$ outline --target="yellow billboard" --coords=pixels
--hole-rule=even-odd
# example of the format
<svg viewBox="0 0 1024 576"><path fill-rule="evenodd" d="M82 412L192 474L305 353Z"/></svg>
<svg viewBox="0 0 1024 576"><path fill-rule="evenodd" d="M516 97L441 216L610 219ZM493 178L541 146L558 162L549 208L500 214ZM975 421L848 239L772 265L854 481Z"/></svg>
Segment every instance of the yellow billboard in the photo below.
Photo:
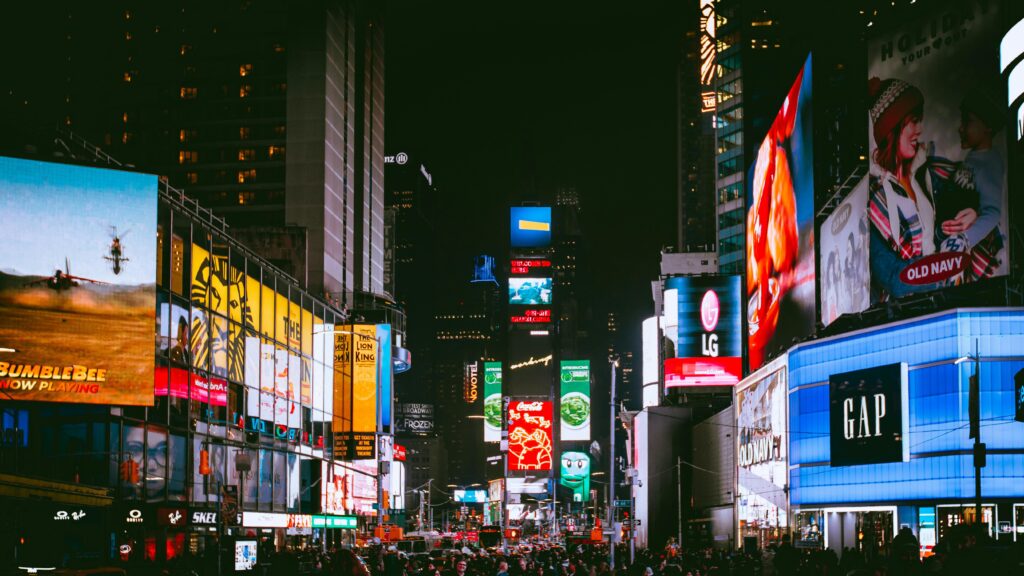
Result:
<svg viewBox="0 0 1024 576"><path fill-rule="evenodd" d="M375 325L341 325L336 328L335 339L335 431L352 432L376 432L377 416L377 359L378 355ZM344 421L350 419L350 426Z"/></svg>

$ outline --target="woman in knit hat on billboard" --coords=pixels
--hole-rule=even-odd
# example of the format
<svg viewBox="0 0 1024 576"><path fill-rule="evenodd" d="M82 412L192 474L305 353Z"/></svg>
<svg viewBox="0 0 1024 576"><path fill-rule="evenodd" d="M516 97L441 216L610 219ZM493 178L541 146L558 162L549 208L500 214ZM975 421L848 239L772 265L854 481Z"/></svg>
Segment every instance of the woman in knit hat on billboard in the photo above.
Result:
<svg viewBox="0 0 1024 576"><path fill-rule="evenodd" d="M871 225L870 266L874 299L881 300L940 287L947 282L922 285L908 285L901 280L900 274L909 264L944 249L941 222L937 225L937 211L948 213L952 204L961 204L952 214L967 219L970 215L960 213L976 201L976 193L958 183L964 179L957 165L947 160L927 154L922 142L924 97L918 88L902 80L872 78L869 82L870 107L869 111L876 148L872 157L869 184L868 213Z"/></svg>

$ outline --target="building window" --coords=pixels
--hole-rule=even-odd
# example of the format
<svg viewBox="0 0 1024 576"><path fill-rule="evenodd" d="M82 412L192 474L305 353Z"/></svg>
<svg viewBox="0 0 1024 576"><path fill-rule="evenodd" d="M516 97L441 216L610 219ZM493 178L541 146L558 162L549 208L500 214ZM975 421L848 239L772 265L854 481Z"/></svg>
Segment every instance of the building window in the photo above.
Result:
<svg viewBox="0 0 1024 576"><path fill-rule="evenodd" d="M198 180L198 172L186 172L186 182L189 184L197 184Z"/></svg>
<svg viewBox="0 0 1024 576"><path fill-rule="evenodd" d="M274 127L274 131L275 135L280 136L284 136L286 133L286 126L284 125L278 125Z"/></svg>
<svg viewBox="0 0 1024 576"><path fill-rule="evenodd" d="M273 51L276 53L283 53L285 50L284 46L280 44L274 44L273 47Z"/></svg>
<svg viewBox="0 0 1024 576"><path fill-rule="evenodd" d="M250 183L254 181L256 176L256 169L247 169L245 170L241 170L237 172L237 181L239 184L246 183Z"/></svg>
<svg viewBox="0 0 1024 576"><path fill-rule="evenodd" d="M133 138L133 134L127 131L122 133L122 143L124 144L128 144Z"/></svg>
<svg viewBox="0 0 1024 576"><path fill-rule="evenodd" d="M179 150L179 164L193 164L198 162L198 155L197 151Z"/></svg>
<svg viewBox="0 0 1024 576"><path fill-rule="evenodd" d="M249 96L252 90L252 86L249 84L242 84L239 88L239 98L245 98Z"/></svg>
<svg viewBox="0 0 1024 576"><path fill-rule="evenodd" d="M127 83L131 82L133 77L131 72L124 72L123 77L123 81Z"/></svg>
<svg viewBox="0 0 1024 576"><path fill-rule="evenodd" d="M246 149L240 149L238 152L238 161L251 161L255 159L255 150L251 148Z"/></svg>
<svg viewBox="0 0 1024 576"><path fill-rule="evenodd" d="M179 50L179 55L184 56L188 54L192 51L192 46L189 44L181 44Z"/></svg>
<svg viewBox="0 0 1024 576"><path fill-rule="evenodd" d="M255 193L251 191L244 191L238 193L238 204L241 205L251 204L255 197Z"/></svg>
<svg viewBox="0 0 1024 576"><path fill-rule="evenodd" d="M130 41L132 40L132 36L131 32L125 32L125 39L126 41Z"/></svg>
<svg viewBox="0 0 1024 576"><path fill-rule="evenodd" d="M239 139L246 140L250 138L251 132L251 128L243 126L239 128Z"/></svg>
<svg viewBox="0 0 1024 576"><path fill-rule="evenodd" d="M188 142L194 140L197 136L197 129L180 129L179 132L179 142Z"/></svg>
<svg viewBox="0 0 1024 576"><path fill-rule="evenodd" d="M198 88L194 87L188 87L182 86L180 89L180 99L196 99L198 92Z"/></svg>
<svg viewBox="0 0 1024 576"><path fill-rule="evenodd" d="M274 160L279 160L284 159L285 153L285 147L281 146L269 146L268 151L268 155L269 159Z"/></svg>
<svg viewBox="0 0 1024 576"><path fill-rule="evenodd" d="M286 93L287 89L287 83L283 82L274 85L274 90L279 93L283 94Z"/></svg>
<svg viewBox="0 0 1024 576"><path fill-rule="evenodd" d="M240 77L245 77L252 73L252 64L242 64L239 69L239 73Z"/></svg>

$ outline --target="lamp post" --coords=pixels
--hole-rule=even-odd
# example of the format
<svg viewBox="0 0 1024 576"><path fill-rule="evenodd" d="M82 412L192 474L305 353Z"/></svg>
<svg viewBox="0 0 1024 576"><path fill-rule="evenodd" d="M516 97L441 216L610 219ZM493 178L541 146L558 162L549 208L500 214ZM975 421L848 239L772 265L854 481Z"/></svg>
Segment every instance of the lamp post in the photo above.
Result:
<svg viewBox="0 0 1024 576"><path fill-rule="evenodd" d="M615 538L614 521L615 477L615 443L616 401L616 370L619 365L619 358L617 354L609 355L610 377L610 432L609 447L610 465L609 474L609 500L607 525L613 530L610 536L609 561L610 568L614 573L615 567Z"/></svg>

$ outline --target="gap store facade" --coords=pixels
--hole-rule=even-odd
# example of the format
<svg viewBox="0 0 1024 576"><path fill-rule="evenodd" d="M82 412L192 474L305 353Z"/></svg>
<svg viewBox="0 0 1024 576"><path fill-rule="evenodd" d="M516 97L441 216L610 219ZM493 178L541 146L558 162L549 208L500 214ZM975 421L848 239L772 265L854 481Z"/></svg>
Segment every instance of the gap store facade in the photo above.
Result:
<svg viewBox="0 0 1024 576"><path fill-rule="evenodd" d="M904 526L910 527L926 550L938 542L953 525L973 522L975 511L973 439L969 438L969 381L976 368L980 376L980 435L987 448L987 465L982 470L982 510L992 536L1001 540L1024 540L1024 423L1014 421L1014 374L1024 368L1024 310L1016 308L958 309L836 336L795 347L789 354L790 499L795 544L802 547L857 548L869 553L880 548Z"/></svg>

